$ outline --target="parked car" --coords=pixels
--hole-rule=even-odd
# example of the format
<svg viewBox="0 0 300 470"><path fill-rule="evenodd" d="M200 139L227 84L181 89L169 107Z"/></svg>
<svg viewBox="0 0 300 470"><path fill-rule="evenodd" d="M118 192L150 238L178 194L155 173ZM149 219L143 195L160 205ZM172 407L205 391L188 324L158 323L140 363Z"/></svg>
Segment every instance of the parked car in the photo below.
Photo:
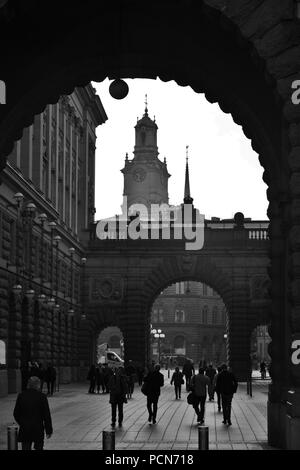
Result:
<svg viewBox="0 0 300 470"><path fill-rule="evenodd" d="M187 357L188 356L180 355L165 355L161 356L161 361L162 365L165 365L171 367L177 367L175 366L183 367L184 363L188 360L192 362L193 364L193 360L192 359Z"/></svg>

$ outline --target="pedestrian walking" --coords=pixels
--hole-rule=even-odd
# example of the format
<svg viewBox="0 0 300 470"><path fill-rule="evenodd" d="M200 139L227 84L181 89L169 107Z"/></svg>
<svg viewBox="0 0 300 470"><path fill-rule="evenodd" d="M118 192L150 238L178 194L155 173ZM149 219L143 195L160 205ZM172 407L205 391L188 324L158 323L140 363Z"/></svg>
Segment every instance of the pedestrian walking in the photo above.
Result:
<svg viewBox="0 0 300 470"><path fill-rule="evenodd" d="M116 423L117 411L118 409L118 423L120 428L122 426L123 418L123 404L128 402L127 401L126 395L128 391L128 387L125 372L123 367L119 367L115 372L110 378L108 384L109 391L110 397L109 403L111 404L112 418L111 426L115 427Z"/></svg>
<svg viewBox="0 0 300 470"><path fill-rule="evenodd" d="M38 372L37 371L37 376L40 380L40 391L43 392L43 388L44 384L46 381L46 370L42 363L39 363Z"/></svg>
<svg viewBox="0 0 300 470"><path fill-rule="evenodd" d="M221 412L221 394L219 390L217 388L217 381L218 375L221 371L221 367L220 366L217 368L217 372L214 377L213 382L214 391L215 391L217 395L217 399L218 411Z"/></svg>
<svg viewBox="0 0 300 470"><path fill-rule="evenodd" d="M160 394L160 390L164 383L164 378L163 374L159 372L160 370L160 365L156 364L153 371L150 369L148 374L144 378L144 382L146 387L147 403L147 407L149 415L148 421L151 425L151 423L156 424L157 411L158 407L158 402Z"/></svg>
<svg viewBox="0 0 300 470"><path fill-rule="evenodd" d="M100 388L102 389L102 393L106 392L105 391L104 377L101 365L98 365L96 368L96 381L97 391L98 395L100 392Z"/></svg>
<svg viewBox="0 0 300 470"><path fill-rule="evenodd" d="M175 372L173 372L171 380L171 386L174 382L175 398L176 399L181 399L181 387L184 383L183 374L180 370L178 366L176 367L175 368Z"/></svg>
<svg viewBox="0 0 300 470"><path fill-rule="evenodd" d="M30 376L30 370L29 363L27 362L23 362L20 368L21 374L21 387L22 391L27 389L27 386L28 380Z"/></svg>
<svg viewBox="0 0 300 470"><path fill-rule="evenodd" d="M109 385L108 387L109 381L114 372L113 371L108 365L109 364L105 363L102 370L103 374L104 384L105 389L105 393L109 393Z"/></svg>
<svg viewBox="0 0 300 470"><path fill-rule="evenodd" d="M52 363L49 363L45 373L45 378L47 386L47 394L52 396L53 395L56 379L56 370Z"/></svg>
<svg viewBox="0 0 300 470"><path fill-rule="evenodd" d="M138 382L139 386L141 386L143 382L144 371L143 367L139 364L137 367L137 374Z"/></svg>
<svg viewBox="0 0 300 470"><path fill-rule="evenodd" d="M238 386L238 383L234 374L230 370L229 372L226 364L223 364L221 368L222 369L217 378L216 387L219 392L220 392L222 401L223 417L223 424L227 424L228 426L232 426L231 419L231 410L233 395L236 391Z"/></svg>
<svg viewBox="0 0 300 470"><path fill-rule="evenodd" d="M96 368L95 364L92 364L90 368L87 376L87 380L89 380L90 384L89 388L88 393L95 393L96 379Z"/></svg>
<svg viewBox="0 0 300 470"><path fill-rule="evenodd" d="M191 388L194 393L194 400L193 407L195 411L197 416L197 420L200 424L204 424L205 406L206 399L207 393L207 389L210 384L210 380L208 376L204 375L204 369L199 366L199 373L193 376L191 383ZM198 408L200 404L200 409Z"/></svg>
<svg viewBox="0 0 300 470"><path fill-rule="evenodd" d="M266 364L263 360L260 364L260 368L261 378L262 380L266 379Z"/></svg>
<svg viewBox="0 0 300 470"><path fill-rule="evenodd" d="M205 375L209 377L210 381L208 388L209 401L213 401L214 399L214 384L213 386L214 377L216 374L216 370L211 363L209 365L205 372Z"/></svg>
<svg viewBox="0 0 300 470"><path fill-rule="evenodd" d="M190 387L191 379L193 375L195 372L194 367L191 361L190 360L186 360L186 362L184 363L182 372L185 377L186 385L186 391L190 391Z"/></svg>
<svg viewBox="0 0 300 470"><path fill-rule="evenodd" d="M132 396L134 389L134 381L136 372L136 368L134 367L133 362L132 360L129 360L127 365L125 368L125 373L127 377L128 389L128 394L127 398L131 400Z"/></svg>
<svg viewBox="0 0 300 470"><path fill-rule="evenodd" d="M18 441L22 443L22 450L31 450L32 444L34 445L34 450L43 450L44 444L44 436L46 432L46 438L50 438L53 432L51 415L47 398L40 390L40 378L33 376L28 379L27 389L23 391L18 395L14 409L13 414L16 421L19 426Z"/></svg>

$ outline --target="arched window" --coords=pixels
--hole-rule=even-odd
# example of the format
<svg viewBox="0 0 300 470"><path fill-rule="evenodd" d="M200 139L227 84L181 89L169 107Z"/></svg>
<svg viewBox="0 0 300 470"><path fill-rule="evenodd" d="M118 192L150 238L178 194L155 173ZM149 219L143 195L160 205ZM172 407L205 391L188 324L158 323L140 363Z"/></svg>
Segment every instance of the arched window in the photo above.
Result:
<svg viewBox="0 0 300 470"><path fill-rule="evenodd" d="M221 320L222 325L225 325L226 323L226 307L224 307L222 311L222 315Z"/></svg>
<svg viewBox="0 0 300 470"><path fill-rule="evenodd" d="M176 336L174 339L174 353L178 355L185 355L186 351L185 340L184 336Z"/></svg>
<svg viewBox="0 0 300 470"><path fill-rule="evenodd" d="M208 320L208 307L206 304L204 307L203 305L202 314L202 322L203 324L207 324Z"/></svg>
<svg viewBox="0 0 300 470"><path fill-rule="evenodd" d="M6 365L6 343L2 340L0 340L0 368Z"/></svg>
<svg viewBox="0 0 300 470"><path fill-rule="evenodd" d="M214 325L218 323L218 307L216 306L213 307L212 316L212 322Z"/></svg>
<svg viewBox="0 0 300 470"><path fill-rule="evenodd" d="M177 323L181 323L185 322L185 311L183 310L175 310L175 322Z"/></svg>
<svg viewBox="0 0 300 470"><path fill-rule="evenodd" d="M159 308L158 311L158 322L164 322L164 313L163 308Z"/></svg>
<svg viewBox="0 0 300 470"><path fill-rule="evenodd" d="M185 282L184 281L176 283L176 294L178 295L185 294Z"/></svg>
<svg viewBox="0 0 300 470"><path fill-rule="evenodd" d="M154 308L152 312L152 321L153 323L157 323L158 321L158 309L156 308Z"/></svg>

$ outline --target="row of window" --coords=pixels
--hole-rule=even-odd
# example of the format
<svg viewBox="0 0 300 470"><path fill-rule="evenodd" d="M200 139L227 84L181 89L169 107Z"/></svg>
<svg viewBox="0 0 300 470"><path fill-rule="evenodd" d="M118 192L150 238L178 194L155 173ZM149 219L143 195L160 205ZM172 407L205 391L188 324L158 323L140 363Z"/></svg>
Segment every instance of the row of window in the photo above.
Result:
<svg viewBox="0 0 300 470"><path fill-rule="evenodd" d="M215 291L210 287L205 284L199 282L191 281L193 282L187 281L180 281L182 282L177 282L175 285L175 291L176 295L183 295L192 293L198 295L218 297L218 295L216 291Z"/></svg>
<svg viewBox="0 0 300 470"><path fill-rule="evenodd" d="M202 309L200 317L200 323L207 324L207 323L218 324L226 324L226 312L224 308L222 312L219 312L219 308L215 305L212 310L211 315L209 315L209 309L206 304ZM154 308L152 312L152 323L162 323L165 321L170 321L166 313L162 308ZM176 309L174 313L174 323L185 323L187 320L186 312L182 309Z"/></svg>

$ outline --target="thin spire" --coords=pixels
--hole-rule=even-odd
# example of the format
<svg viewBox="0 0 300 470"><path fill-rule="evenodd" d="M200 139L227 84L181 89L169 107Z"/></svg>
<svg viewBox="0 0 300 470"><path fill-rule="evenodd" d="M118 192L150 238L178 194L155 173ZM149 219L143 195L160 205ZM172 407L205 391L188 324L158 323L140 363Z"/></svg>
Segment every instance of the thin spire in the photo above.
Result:
<svg viewBox="0 0 300 470"><path fill-rule="evenodd" d="M148 115L148 107L147 94L145 94L145 115Z"/></svg>
<svg viewBox="0 0 300 470"><path fill-rule="evenodd" d="M193 203L193 199L190 194L190 189L189 172L188 157L189 159L188 151L189 147L187 144L186 149L186 162L185 179L184 198L184 203L189 204Z"/></svg>

